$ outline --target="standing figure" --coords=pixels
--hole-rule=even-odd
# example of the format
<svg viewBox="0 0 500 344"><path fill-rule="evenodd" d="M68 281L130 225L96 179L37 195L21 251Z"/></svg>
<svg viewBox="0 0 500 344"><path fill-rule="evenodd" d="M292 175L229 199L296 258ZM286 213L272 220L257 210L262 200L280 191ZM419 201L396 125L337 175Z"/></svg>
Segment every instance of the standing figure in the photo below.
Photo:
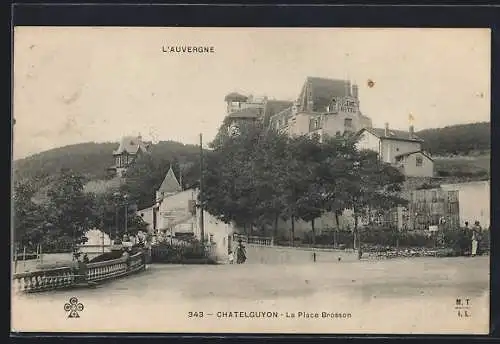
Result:
<svg viewBox="0 0 500 344"><path fill-rule="evenodd" d="M478 243L478 235L479 235L475 226L472 230L472 235L471 242L472 240L471 255L473 257L475 257L477 253ZM476 224L478 223L477 221Z"/></svg>
<svg viewBox="0 0 500 344"><path fill-rule="evenodd" d="M229 264L233 264L234 262L234 253L231 251L229 251L228 260L229 258Z"/></svg>
<svg viewBox="0 0 500 344"><path fill-rule="evenodd" d="M475 231L477 244L476 245L477 249L476 250L475 255L480 255L482 254L481 249L482 251L482 245L480 245L482 241L482 228L479 221L475 221L475 223L473 229Z"/></svg>
<svg viewBox="0 0 500 344"><path fill-rule="evenodd" d="M240 239L238 240L237 255L237 264L243 264L246 260L246 251L245 247L242 243L242 240Z"/></svg>

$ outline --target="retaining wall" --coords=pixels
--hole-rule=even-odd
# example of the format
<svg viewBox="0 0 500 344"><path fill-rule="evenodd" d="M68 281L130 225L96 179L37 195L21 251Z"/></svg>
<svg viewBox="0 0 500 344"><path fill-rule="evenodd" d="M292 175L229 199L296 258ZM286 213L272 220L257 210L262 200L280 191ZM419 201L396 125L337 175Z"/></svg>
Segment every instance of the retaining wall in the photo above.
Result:
<svg viewBox="0 0 500 344"><path fill-rule="evenodd" d="M316 263L333 262L343 261L357 261L358 259L357 251L353 250L314 249L310 248L285 247L275 246L268 246L253 244L245 244L247 255L247 264L290 264L313 263L316 259ZM314 259L314 252L316 256Z"/></svg>

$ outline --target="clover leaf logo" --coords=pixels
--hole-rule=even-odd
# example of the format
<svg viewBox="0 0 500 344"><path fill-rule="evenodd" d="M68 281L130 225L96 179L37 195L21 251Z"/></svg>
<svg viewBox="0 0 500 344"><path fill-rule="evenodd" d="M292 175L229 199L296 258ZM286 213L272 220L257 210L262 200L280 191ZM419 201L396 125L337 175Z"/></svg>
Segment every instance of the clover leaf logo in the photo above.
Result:
<svg viewBox="0 0 500 344"><path fill-rule="evenodd" d="M82 303L79 302L77 297L72 297L68 300L70 301L64 305L64 310L69 313L68 318L78 318L80 317L79 312L83 311L84 307Z"/></svg>

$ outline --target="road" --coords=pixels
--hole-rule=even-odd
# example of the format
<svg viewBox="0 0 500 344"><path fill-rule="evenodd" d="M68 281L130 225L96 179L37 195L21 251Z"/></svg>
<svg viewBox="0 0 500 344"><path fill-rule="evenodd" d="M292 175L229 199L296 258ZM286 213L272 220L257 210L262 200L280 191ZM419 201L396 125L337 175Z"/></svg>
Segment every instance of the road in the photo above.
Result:
<svg viewBox="0 0 500 344"><path fill-rule="evenodd" d="M392 333L483 333L488 331L489 295L489 257L469 258L426 258L398 259L373 262L364 261L294 265L264 265L260 264L207 266L193 265L151 265L145 272L123 279L103 284L94 289L73 290L13 296L13 329L37 331L82 331L183 332L255 332ZM63 306L74 295L85 306L78 319L68 319ZM277 312L278 318L228 318L230 312ZM459 317L455 308L457 298L470 299L469 317ZM343 314L349 318L321 318L323 312ZM319 313L320 318L304 318L304 313ZM189 312L198 312L198 317L189 317ZM217 317L224 311L226 317Z"/></svg>

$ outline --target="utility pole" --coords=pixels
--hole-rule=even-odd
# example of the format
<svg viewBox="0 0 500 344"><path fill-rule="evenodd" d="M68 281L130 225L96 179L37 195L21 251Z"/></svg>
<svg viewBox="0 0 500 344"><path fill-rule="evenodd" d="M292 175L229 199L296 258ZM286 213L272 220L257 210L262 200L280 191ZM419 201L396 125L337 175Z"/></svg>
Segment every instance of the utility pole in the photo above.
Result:
<svg viewBox="0 0 500 344"><path fill-rule="evenodd" d="M124 228L125 230L125 234L128 234L128 203L126 200L125 205L125 224Z"/></svg>
<svg viewBox="0 0 500 344"><path fill-rule="evenodd" d="M200 230L201 242L203 245L204 241L204 221L203 200L203 142L202 135L200 132L200 185L199 190L200 212Z"/></svg>

